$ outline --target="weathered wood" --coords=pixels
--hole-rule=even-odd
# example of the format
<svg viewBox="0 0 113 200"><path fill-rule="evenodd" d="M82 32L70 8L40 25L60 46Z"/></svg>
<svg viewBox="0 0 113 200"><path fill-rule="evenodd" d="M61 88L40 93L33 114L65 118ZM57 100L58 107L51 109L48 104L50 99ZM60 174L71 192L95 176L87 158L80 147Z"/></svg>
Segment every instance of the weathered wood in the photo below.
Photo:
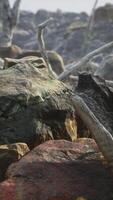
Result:
<svg viewBox="0 0 113 200"><path fill-rule="evenodd" d="M45 61L50 75L54 78L57 78L57 76L52 69L52 68L49 62L48 55L46 51L45 44L43 36L43 31L44 29L51 20L54 20L51 18L47 20L41 24L38 25L38 37L39 49L41 53L41 54Z"/></svg>
<svg viewBox="0 0 113 200"><path fill-rule="evenodd" d="M112 47L113 47L113 42L109 42L111 43L108 43L97 49L91 52L82 58L81 58L79 62L75 63L77 62L75 62L71 64L70 65L64 72L59 75L58 80L62 80L62 81L66 78L72 73L75 73L79 71L80 69L81 71L84 70L84 64L85 66L87 62L95 56L101 53L102 52L103 52Z"/></svg>
<svg viewBox="0 0 113 200"><path fill-rule="evenodd" d="M0 9L1 13L0 15L2 23L3 31L1 40L0 45L0 47L7 47L11 46L12 42L13 33L14 29L16 26L18 19L19 15L19 11L20 1L22 0L16 0L13 6L13 8L10 7L9 0L1 0L0 3Z"/></svg>

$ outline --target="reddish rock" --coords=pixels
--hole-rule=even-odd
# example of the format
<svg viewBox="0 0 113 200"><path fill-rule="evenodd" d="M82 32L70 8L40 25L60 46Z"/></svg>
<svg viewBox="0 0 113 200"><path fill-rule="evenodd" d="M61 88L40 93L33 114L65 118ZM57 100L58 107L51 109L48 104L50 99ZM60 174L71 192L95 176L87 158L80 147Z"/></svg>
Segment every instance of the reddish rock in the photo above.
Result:
<svg viewBox="0 0 113 200"><path fill-rule="evenodd" d="M101 159L102 155L99 153L98 148L94 140L90 139L79 139L74 143L62 140L58 141L49 141L37 147L25 156L18 162L10 166L7 173L8 179L0 184L0 199L5 200L54 200L113 200L113 179L110 170L103 164Z"/></svg>

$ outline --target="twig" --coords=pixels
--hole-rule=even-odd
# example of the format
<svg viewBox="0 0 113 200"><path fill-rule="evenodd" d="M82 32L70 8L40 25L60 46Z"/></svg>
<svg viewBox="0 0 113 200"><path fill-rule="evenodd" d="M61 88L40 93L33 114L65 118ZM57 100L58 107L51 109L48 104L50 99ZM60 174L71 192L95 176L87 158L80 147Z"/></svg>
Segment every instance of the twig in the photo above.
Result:
<svg viewBox="0 0 113 200"><path fill-rule="evenodd" d="M54 78L57 78L56 74L54 73L51 66L49 62L48 56L46 51L45 44L44 40L43 35L44 28L48 25L49 22L53 20L53 18L49 18L49 19L38 25L38 39L39 49L41 53L41 54L45 61L48 69L49 74Z"/></svg>

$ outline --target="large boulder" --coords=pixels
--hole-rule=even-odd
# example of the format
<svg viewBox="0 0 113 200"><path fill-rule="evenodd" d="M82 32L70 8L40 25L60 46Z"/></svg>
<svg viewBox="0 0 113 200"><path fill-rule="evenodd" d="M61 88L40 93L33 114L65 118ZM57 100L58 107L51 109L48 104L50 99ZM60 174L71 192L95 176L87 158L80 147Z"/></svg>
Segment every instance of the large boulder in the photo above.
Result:
<svg viewBox="0 0 113 200"><path fill-rule="evenodd" d="M46 140L51 139L57 139L64 138L69 140L76 139L76 121L74 117L74 108L71 101L71 92L64 84L59 81L52 78L48 71L44 61L40 58L36 58L36 60L32 59L25 59L16 61L8 68L0 71L0 144L10 143L20 142L27 143L30 148L32 148L36 145ZM7 61L7 67L8 65L8 59Z"/></svg>
<svg viewBox="0 0 113 200"><path fill-rule="evenodd" d="M14 199L23 200L31 199L36 200L79 200L83 199L94 200L96 199L101 200L112 200L113 196L113 180L109 170L106 165L102 163L102 156L99 152L98 148L94 140L88 139L79 139L74 143L62 140L60 141L50 141L43 144L37 147L29 153L18 162L10 166L7 172L8 179L0 184L0 199L5 200L16 200Z"/></svg>

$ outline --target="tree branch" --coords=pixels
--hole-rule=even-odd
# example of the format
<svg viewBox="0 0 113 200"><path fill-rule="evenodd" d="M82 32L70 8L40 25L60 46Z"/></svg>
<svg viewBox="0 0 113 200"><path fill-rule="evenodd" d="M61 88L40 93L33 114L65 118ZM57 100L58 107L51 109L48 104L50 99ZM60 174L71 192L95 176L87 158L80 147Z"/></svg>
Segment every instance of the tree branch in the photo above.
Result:
<svg viewBox="0 0 113 200"><path fill-rule="evenodd" d="M98 145L106 159L110 164L113 168L113 137L110 133L99 121L88 107L85 103L82 98L77 95L74 95L72 99L73 101L74 106L78 116L80 116L80 117L83 121L89 130L90 130Z"/></svg>
<svg viewBox="0 0 113 200"><path fill-rule="evenodd" d="M49 18L49 19L42 23L38 25L38 41L39 49L44 60L45 60L48 70L49 74L54 78L57 78L56 74L54 73L49 62L48 56L46 51L45 44L43 36L43 32L45 27L46 27L49 22L53 20L53 18Z"/></svg>
<svg viewBox="0 0 113 200"><path fill-rule="evenodd" d="M108 43L97 49L91 52L82 58L81 58L79 62L75 63L77 62L73 62L72 64L68 65L68 66L64 72L60 74L60 77L59 75L58 80L63 80L69 76L70 74L75 72L76 73L80 68L83 69L84 69L84 65L91 59L95 56L101 53L102 52L103 52L112 47L113 47L113 41L109 43Z"/></svg>

